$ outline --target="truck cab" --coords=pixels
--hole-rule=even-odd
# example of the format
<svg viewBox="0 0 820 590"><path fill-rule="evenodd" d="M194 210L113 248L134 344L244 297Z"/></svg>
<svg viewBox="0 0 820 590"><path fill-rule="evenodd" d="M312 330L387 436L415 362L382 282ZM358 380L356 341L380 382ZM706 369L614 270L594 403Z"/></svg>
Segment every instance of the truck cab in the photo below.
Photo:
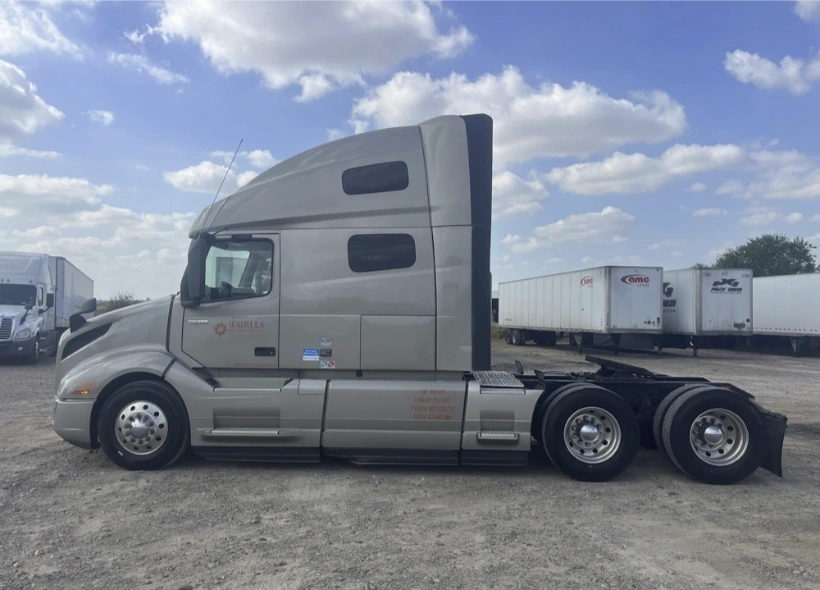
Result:
<svg viewBox="0 0 820 590"><path fill-rule="evenodd" d="M580 479L602 481L622 472L635 456L642 430L637 411L693 384L665 378L620 380L621 393L597 384L604 377L538 373L526 375L491 370L491 300L490 253L493 122L487 115L445 115L414 125L372 131L326 143L276 164L227 197L204 209L190 227L188 261L177 294L79 321L59 340L53 426L60 437L83 448L100 446L114 463L128 469L157 469L171 465L189 449L211 459L317 462L327 455L361 463L460 465L525 465L535 439L562 471ZM750 422L758 452L778 438L739 393L728 403ZM723 479L743 478L765 461L755 450ZM766 465L778 471L779 454Z"/></svg>
<svg viewBox="0 0 820 590"><path fill-rule="evenodd" d="M24 359L34 364L56 347L57 337L55 330L53 271L49 263L49 257L43 254L16 252L1 252L0 257L0 358Z"/></svg>

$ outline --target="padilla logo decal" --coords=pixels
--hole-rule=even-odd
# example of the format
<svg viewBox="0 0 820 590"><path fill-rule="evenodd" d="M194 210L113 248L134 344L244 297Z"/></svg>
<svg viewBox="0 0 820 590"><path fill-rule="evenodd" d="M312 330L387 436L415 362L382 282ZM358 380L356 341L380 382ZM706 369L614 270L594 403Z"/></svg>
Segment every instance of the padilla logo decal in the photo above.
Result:
<svg viewBox="0 0 820 590"><path fill-rule="evenodd" d="M732 278L724 278L718 281L714 281L711 290L712 293L742 293L742 287L739 287L739 280Z"/></svg>
<svg viewBox="0 0 820 590"><path fill-rule="evenodd" d="M621 282L630 285L644 286L648 286L650 282L650 278L644 275L636 274L631 275L627 275L621 278Z"/></svg>
<svg viewBox="0 0 820 590"><path fill-rule="evenodd" d="M222 322L220 322L214 326L214 331L216 335L220 338L228 332L228 327Z"/></svg>
<svg viewBox="0 0 820 590"><path fill-rule="evenodd" d="M665 297L669 297L673 296L674 288L671 283L667 282L663 282L663 289L664 295Z"/></svg>
<svg viewBox="0 0 820 590"><path fill-rule="evenodd" d="M591 286L593 283L593 277L591 276L586 276L581 279L580 284L583 286Z"/></svg>

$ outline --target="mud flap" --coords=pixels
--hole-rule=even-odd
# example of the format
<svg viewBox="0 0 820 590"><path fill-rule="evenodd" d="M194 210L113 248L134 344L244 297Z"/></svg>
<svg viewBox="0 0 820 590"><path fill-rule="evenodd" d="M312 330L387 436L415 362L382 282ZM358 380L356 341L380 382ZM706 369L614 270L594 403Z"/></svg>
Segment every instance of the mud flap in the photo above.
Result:
<svg viewBox="0 0 820 590"><path fill-rule="evenodd" d="M761 463L761 467L782 478L782 450L785 434L787 421L786 417L763 409L758 406L767 437L767 443L764 456Z"/></svg>

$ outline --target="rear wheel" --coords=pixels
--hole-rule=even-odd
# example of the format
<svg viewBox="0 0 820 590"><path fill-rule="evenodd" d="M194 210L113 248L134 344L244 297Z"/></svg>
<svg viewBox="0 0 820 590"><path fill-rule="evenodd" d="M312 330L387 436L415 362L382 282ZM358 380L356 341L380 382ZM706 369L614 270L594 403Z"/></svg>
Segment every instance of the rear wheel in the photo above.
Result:
<svg viewBox="0 0 820 590"><path fill-rule="evenodd" d="M511 342L511 330L507 328L504 332L504 342L508 344L512 343Z"/></svg>
<svg viewBox="0 0 820 590"><path fill-rule="evenodd" d="M183 403L177 394L166 384L153 381L138 381L123 386L106 400L99 414L97 428L100 444L107 456L118 466L131 470L154 470L167 466L179 459L188 447L189 439L188 417Z"/></svg>
<svg viewBox="0 0 820 590"><path fill-rule="evenodd" d="M599 482L609 480L623 472L633 460L638 450L640 437L638 418L626 401L611 391L595 385L586 385L576 388L572 388L557 396L549 405L544 415L541 431L541 439L546 453L560 471L576 480Z"/></svg>
<svg viewBox="0 0 820 590"><path fill-rule="evenodd" d="M663 422L662 435L663 443L670 458L677 467L692 478L711 484L725 485L736 483L744 479L758 468L762 461L764 445L764 429L757 411L749 400L732 391L714 388L691 390L678 397L668 410Z"/></svg>
<svg viewBox="0 0 820 590"><path fill-rule="evenodd" d="M688 384L677 388L672 391L663 398L654 414L652 425L652 433L655 445L668 457L669 455L664 446L662 436L663 421L670 406L682 395L688 391L696 389L711 389L712 385L694 384Z"/></svg>

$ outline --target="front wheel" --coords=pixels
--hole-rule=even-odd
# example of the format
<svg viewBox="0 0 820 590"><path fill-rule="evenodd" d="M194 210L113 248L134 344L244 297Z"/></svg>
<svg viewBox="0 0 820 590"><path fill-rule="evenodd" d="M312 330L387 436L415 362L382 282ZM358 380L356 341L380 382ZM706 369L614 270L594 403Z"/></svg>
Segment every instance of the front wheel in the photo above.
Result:
<svg viewBox="0 0 820 590"><path fill-rule="evenodd" d="M737 393L719 388L699 388L684 393L670 406L663 420L662 439L664 447L669 457L676 466L689 476L705 483L722 485L733 484L743 480L761 465L765 443L763 426L759 415L751 402Z"/></svg>
<svg viewBox="0 0 820 590"><path fill-rule="evenodd" d="M32 352L27 359L29 364L36 365L41 359L40 337L38 333L34 338L34 343Z"/></svg>
<svg viewBox="0 0 820 590"><path fill-rule="evenodd" d="M105 401L98 418L97 428L100 445L108 457L118 466L131 470L154 470L170 465L183 455L189 444L189 427L187 413L183 403L175 392L166 383L151 381L140 381L127 384L119 389Z"/></svg>
<svg viewBox="0 0 820 590"><path fill-rule="evenodd" d="M625 400L613 392L595 385L586 385L578 388L572 388L557 396L549 405L544 415L541 431L541 440L547 455L560 471L577 480L596 482L606 481L615 477L624 471L634 459L640 443L640 429L637 416Z"/></svg>

